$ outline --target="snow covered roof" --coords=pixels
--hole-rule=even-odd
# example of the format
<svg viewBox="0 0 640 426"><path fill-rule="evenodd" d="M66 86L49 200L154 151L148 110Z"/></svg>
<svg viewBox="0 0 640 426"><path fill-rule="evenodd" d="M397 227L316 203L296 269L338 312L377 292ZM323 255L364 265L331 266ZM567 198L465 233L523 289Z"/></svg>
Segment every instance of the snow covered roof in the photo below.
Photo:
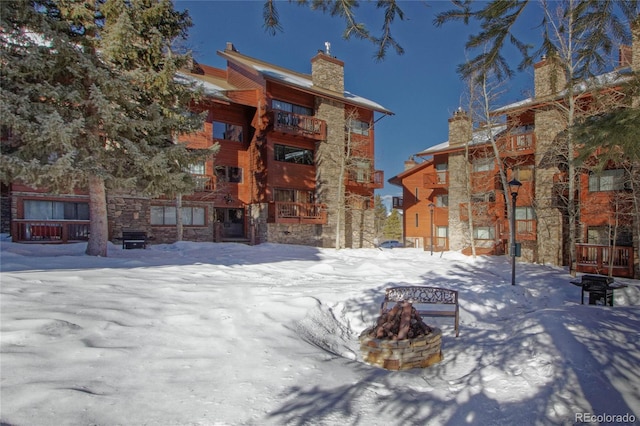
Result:
<svg viewBox="0 0 640 426"><path fill-rule="evenodd" d="M495 138L500 136L508 127L504 124L498 124L500 125L495 125L491 128L483 127L485 128L478 129L472 133L472 138L469 142L470 145L481 145L489 142L491 137ZM432 155L436 153L448 150L450 147L449 141L445 141L417 153L416 156L425 156Z"/></svg>
<svg viewBox="0 0 640 426"><path fill-rule="evenodd" d="M190 74L183 72L178 72L176 76L176 81L181 82L195 83L197 87L202 88L204 95L227 101L231 101L226 95L226 91L231 89L228 85L223 85L218 82L212 81L211 77L202 75Z"/></svg>
<svg viewBox="0 0 640 426"><path fill-rule="evenodd" d="M341 96L332 91L315 86L312 79L311 75L296 72L243 55L234 50L228 49L224 51L218 51L218 54L228 60L238 64L246 68L253 69L259 73L266 79L274 80L284 84L302 89L313 93L319 96L338 99L346 103L353 104L387 114L393 115L393 112L373 101L346 91Z"/></svg>

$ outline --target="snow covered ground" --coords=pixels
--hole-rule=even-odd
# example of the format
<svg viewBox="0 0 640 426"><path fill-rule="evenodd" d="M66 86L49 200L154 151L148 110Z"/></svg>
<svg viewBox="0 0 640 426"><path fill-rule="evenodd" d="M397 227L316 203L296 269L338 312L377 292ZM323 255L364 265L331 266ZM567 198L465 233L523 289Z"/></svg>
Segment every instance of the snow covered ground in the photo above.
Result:
<svg viewBox="0 0 640 426"><path fill-rule="evenodd" d="M574 424L586 420L640 424L640 282L618 279L630 286L615 293L615 307L579 305L580 289L568 283L571 278L564 269L531 264L517 264L517 286L511 286L509 257L466 257L453 252L431 254L415 249L375 249L339 250L272 244L253 246L234 244L181 243L151 246L146 250L125 250L111 244L107 259L84 256L85 245L16 245L4 239L1 243L1 395L0 422L4 425L432 425L531 425ZM429 324L442 327L444 361L429 368L394 372L361 363L358 335L375 321L385 288L398 285L431 285L459 290L461 311L460 338L455 338L451 318L426 319Z"/></svg>

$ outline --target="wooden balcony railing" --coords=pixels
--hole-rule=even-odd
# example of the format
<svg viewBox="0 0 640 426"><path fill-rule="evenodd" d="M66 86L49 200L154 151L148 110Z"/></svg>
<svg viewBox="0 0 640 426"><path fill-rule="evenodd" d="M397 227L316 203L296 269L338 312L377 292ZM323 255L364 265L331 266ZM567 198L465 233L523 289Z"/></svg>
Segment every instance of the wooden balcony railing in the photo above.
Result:
<svg viewBox="0 0 640 426"><path fill-rule="evenodd" d="M326 210L326 206L323 204L288 202L271 202L269 205L269 222L274 223L292 223L315 224L325 224L327 219Z"/></svg>
<svg viewBox="0 0 640 426"><path fill-rule="evenodd" d="M517 155L532 154L535 152L535 132L530 132L515 134L511 134L507 136L499 143L500 147L501 157Z"/></svg>
<svg viewBox="0 0 640 426"><path fill-rule="evenodd" d="M358 169L356 170L351 170L348 174L347 185L356 186L364 186L370 189L380 189L384 187L384 171L380 170L375 170L372 172L368 170L362 169Z"/></svg>
<svg viewBox="0 0 640 426"><path fill-rule="evenodd" d="M316 140L326 140L326 122L311 116L307 116L279 110L273 110L274 119L273 120L274 130L290 134L299 135L307 137Z"/></svg>
<svg viewBox="0 0 640 426"><path fill-rule="evenodd" d="M210 192L215 190L215 181L213 176L192 174L193 179L194 179L196 184L195 191L198 192Z"/></svg>
<svg viewBox="0 0 640 426"><path fill-rule="evenodd" d="M473 202L471 205L471 212L472 216L475 221L481 221L493 223L494 222L501 217L501 212L500 208L503 206L499 206L494 202ZM460 209L460 220L464 221L468 221L469 217L468 212L468 203L460 203L459 207Z"/></svg>
<svg viewBox="0 0 640 426"><path fill-rule="evenodd" d="M17 219L12 221L12 241L17 242L61 243L81 241L88 241L89 233L89 221L57 220L35 220Z"/></svg>
<svg viewBox="0 0 640 426"><path fill-rule="evenodd" d="M608 275L611 266L612 276L633 278L634 272L634 252L633 247L621 246L612 246L592 244L581 244L576 244L577 272L596 274Z"/></svg>
<svg viewBox="0 0 640 426"><path fill-rule="evenodd" d="M423 184L425 188L441 188L447 186L449 180L448 171L438 171L436 172L427 173L423 175Z"/></svg>

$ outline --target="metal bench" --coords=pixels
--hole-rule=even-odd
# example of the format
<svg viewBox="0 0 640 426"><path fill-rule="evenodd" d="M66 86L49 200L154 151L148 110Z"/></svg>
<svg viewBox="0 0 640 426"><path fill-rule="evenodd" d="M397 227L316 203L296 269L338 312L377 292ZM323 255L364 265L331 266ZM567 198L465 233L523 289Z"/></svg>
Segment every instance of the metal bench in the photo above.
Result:
<svg viewBox="0 0 640 426"><path fill-rule="evenodd" d="M122 245L123 249L146 249L147 237L147 233L143 231L122 231Z"/></svg>
<svg viewBox="0 0 640 426"><path fill-rule="evenodd" d="M381 313L387 310L387 306L389 302L399 302L404 301L412 303L421 317L454 317L456 337L459 337L459 313L458 292L456 291L442 288L432 287L410 286L412 287L394 287L386 289L385 297L381 305Z"/></svg>

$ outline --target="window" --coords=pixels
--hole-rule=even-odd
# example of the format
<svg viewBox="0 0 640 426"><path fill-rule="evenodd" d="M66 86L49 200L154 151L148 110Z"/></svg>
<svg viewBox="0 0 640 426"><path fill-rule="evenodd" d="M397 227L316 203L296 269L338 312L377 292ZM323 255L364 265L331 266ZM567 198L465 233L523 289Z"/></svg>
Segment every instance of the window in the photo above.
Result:
<svg viewBox="0 0 640 426"><path fill-rule="evenodd" d="M348 123L349 129L351 133L367 136L369 135L369 132L370 124L366 122L358 120L352 119L348 121Z"/></svg>
<svg viewBox="0 0 640 426"><path fill-rule="evenodd" d="M449 205L448 198L448 194L442 194L440 195L436 195L435 198L435 203L436 207L448 207Z"/></svg>
<svg viewBox="0 0 640 426"><path fill-rule="evenodd" d="M243 142L243 127L239 125L232 124L216 121L212 121L213 133L213 138L216 139L228 140L232 141Z"/></svg>
<svg viewBox="0 0 640 426"><path fill-rule="evenodd" d="M275 189L273 195L274 201L283 202L291 202L310 203L314 203L314 195L313 191L309 191L293 189Z"/></svg>
<svg viewBox="0 0 640 426"><path fill-rule="evenodd" d="M598 174L590 174L589 179L589 192L607 191L620 190L624 189L624 184L625 174L623 169L613 169L611 170L605 170Z"/></svg>
<svg viewBox="0 0 640 426"><path fill-rule="evenodd" d="M205 165L204 161L196 164L190 164L189 167L189 173L196 175L204 175L206 174L205 169Z"/></svg>
<svg viewBox="0 0 640 426"><path fill-rule="evenodd" d="M415 190L414 195L415 193L415 199L418 200L419 200L419 188L416 187Z"/></svg>
<svg viewBox="0 0 640 426"><path fill-rule="evenodd" d="M415 215L415 227L418 228L419 226L419 215L417 212Z"/></svg>
<svg viewBox="0 0 640 426"><path fill-rule="evenodd" d="M599 227L589 227L587 231L587 243L591 244L606 245L613 245L614 228L606 226L601 226ZM631 230L625 227L621 227L614 233L617 238L615 245L617 246L633 246L633 235Z"/></svg>
<svg viewBox="0 0 640 426"><path fill-rule="evenodd" d="M89 220L89 203L79 202L46 201L42 200L24 200L24 219L31 219L54 220Z"/></svg>
<svg viewBox="0 0 640 426"><path fill-rule="evenodd" d="M314 165L314 151L310 149L301 148L290 146L275 144L274 149L274 157L276 161L280 161L301 164L310 165Z"/></svg>
<svg viewBox="0 0 640 426"><path fill-rule="evenodd" d="M446 163L439 163L435 165L435 166L437 177L437 183L440 184L446 184L447 182L447 176L448 164Z"/></svg>
<svg viewBox="0 0 640 426"><path fill-rule="evenodd" d="M365 160L358 160L352 162L351 170L349 171L351 179L356 182L363 183L367 183L371 182L371 165L369 161Z"/></svg>
<svg viewBox="0 0 640 426"><path fill-rule="evenodd" d="M396 209L404 207L403 206L403 197L393 196L392 199L392 208Z"/></svg>
<svg viewBox="0 0 640 426"><path fill-rule="evenodd" d="M534 169L532 164L527 166L519 166L513 168L513 178L521 182L529 181L533 181L533 175Z"/></svg>
<svg viewBox="0 0 640 426"><path fill-rule="evenodd" d="M215 172L218 182L241 183L242 181L242 168L231 166L215 166Z"/></svg>
<svg viewBox="0 0 640 426"><path fill-rule="evenodd" d="M491 202L495 202L495 193L493 192L489 192L485 193L480 193L472 194L470 198L472 203L480 203Z"/></svg>
<svg viewBox="0 0 640 426"><path fill-rule="evenodd" d="M272 109L288 112L295 114L307 116L313 116L315 111L311 108L300 105L298 105L283 101L274 99L272 102Z"/></svg>
<svg viewBox="0 0 640 426"><path fill-rule="evenodd" d="M516 233L533 233L533 224L535 219L534 212L533 208L529 206L522 206L520 207L516 207L515 213L516 225Z"/></svg>
<svg viewBox="0 0 640 426"><path fill-rule="evenodd" d="M480 226L478 227L474 227L473 231L474 235L474 239L483 240L491 240L495 239L495 229L492 227L484 226Z"/></svg>
<svg viewBox="0 0 640 426"><path fill-rule="evenodd" d="M492 171L494 168L494 162L493 158L483 158L473 161L473 172L481 172Z"/></svg>
<svg viewBox="0 0 640 426"><path fill-rule="evenodd" d="M176 207L172 206L151 206L151 225L174 225L177 223L176 212ZM205 208L201 207L182 207L182 217L183 225L188 226L205 226Z"/></svg>

